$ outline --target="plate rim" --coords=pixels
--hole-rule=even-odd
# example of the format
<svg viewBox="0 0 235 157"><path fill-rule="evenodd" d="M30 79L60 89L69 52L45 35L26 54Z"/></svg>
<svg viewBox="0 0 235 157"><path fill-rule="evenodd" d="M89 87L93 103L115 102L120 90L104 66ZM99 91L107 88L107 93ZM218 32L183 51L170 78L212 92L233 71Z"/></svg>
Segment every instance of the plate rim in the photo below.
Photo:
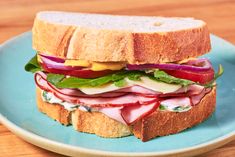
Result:
<svg viewBox="0 0 235 157"><path fill-rule="evenodd" d="M104 156L133 156L137 157L142 156L161 156L178 155L182 155L187 153L191 155L197 155L209 151L225 144L235 139L235 131L217 138L208 142L203 143L198 145L186 148L176 149L166 151L154 152L125 152L105 151L93 149L83 148L79 146L75 146L59 142L45 138L24 129L18 126L14 123L9 120L1 114L0 115L0 122L15 134L23 139L28 142L32 144L51 151L62 154L67 155L74 155L79 153L92 155L97 156L97 155ZM62 148L61 150L57 148ZM45 146L50 146L51 147L47 147Z"/></svg>
<svg viewBox="0 0 235 157"><path fill-rule="evenodd" d="M22 128L6 118L1 112L0 115L0 122L12 132L23 139L24 140L32 144L42 148L45 149L58 153L66 155L76 155L80 153L89 155L110 156L137 156L135 157L142 156L157 156L186 155L187 153L191 155L197 155L209 151L225 144L235 139L235 130L234 130L229 133L219 137L215 138L214 139L207 142L201 143L201 144L185 148L176 149L164 151L146 152L124 152L106 151L94 149L84 148L79 146L75 146L52 140L38 135ZM0 50L12 42L31 33L31 31L27 31L27 32L22 33L11 38L0 44ZM212 34L210 35L224 41L232 46L234 46L233 44L215 35ZM58 148L62 148L63 149L58 149Z"/></svg>

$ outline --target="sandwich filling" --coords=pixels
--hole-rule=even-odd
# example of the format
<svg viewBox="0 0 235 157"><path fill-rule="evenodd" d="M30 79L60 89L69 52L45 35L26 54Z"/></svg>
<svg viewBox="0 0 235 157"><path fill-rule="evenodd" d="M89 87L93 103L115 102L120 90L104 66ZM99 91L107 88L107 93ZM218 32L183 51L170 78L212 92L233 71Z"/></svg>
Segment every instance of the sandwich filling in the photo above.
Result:
<svg viewBox="0 0 235 157"><path fill-rule="evenodd" d="M131 125L138 120L147 116L157 110L164 112L186 112L199 103L207 93L209 93L215 84L215 80L224 73L221 64L216 74L209 60L192 58L186 60L173 63L155 64L129 64L122 62L106 62L106 63L87 61L75 60L67 60L57 57L44 55L40 53L33 57L25 67L26 71L35 72L35 82L42 92L42 100L52 104L59 104L69 111L73 111L77 109L89 112L101 112L109 117L127 125Z"/></svg>

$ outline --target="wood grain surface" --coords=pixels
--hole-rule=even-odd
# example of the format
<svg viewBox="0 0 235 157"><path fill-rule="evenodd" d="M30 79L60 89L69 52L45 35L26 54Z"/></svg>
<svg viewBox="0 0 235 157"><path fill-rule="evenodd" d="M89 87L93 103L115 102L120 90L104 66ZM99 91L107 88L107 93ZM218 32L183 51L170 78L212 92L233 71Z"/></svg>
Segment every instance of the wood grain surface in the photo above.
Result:
<svg viewBox="0 0 235 157"><path fill-rule="evenodd" d="M118 1L110 0L0 0L0 43L16 35L31 29L35 13L41 10L55 10L74 11L96 13L114 14L133 15L146 15L169 16L188 16L201 19L207 22L211 32L235 44L235 0L163 0L165 1L157 0L116 0ZM0 123L0 157L7 157L13 156L24 157L62 157L62 155L53 153L32 145L18 138L2 125ZM235 141L233 141L223 146L200 156L202 157L226 157L235 156Z"/></svg>

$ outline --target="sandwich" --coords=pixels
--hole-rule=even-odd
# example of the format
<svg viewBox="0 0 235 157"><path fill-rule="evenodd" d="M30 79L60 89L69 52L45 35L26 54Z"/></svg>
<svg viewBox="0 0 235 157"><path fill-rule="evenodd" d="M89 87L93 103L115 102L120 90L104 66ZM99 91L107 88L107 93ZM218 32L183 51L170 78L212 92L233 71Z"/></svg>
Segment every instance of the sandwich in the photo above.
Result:
<svg viewBox="0 0 235 157"><path fill-rule="evenodd" d="M34 57L25 65L25 70L33 73L36 85L36 96L37 106L40 111L65 126L72 125L77 131L94 134L107 138L116 138L133 135L145 142L156 137L178 133L186 129L194 126L206 120L215 110L216 100L216 79L223 74L222 65L215 71L210 61L205 57L196 58L209 52L211 48L209 32L205 22L191 18L167 17L127 16L75 13L51 11L43 11L37 13L32 30L32 46L36 52Z"/></svg>

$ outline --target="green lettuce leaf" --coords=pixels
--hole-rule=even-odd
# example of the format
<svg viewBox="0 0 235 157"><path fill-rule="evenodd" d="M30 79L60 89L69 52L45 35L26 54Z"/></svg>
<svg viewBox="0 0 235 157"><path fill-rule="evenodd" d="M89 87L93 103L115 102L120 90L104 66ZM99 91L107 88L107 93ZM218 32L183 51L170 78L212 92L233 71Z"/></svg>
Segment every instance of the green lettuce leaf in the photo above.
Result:
<svg viewBox="0 0 235 157"><path fill-rule="evenodd" d="M166 72L159 70L155 70L154 73L154 77L156 80L170 84L178 84L183 86L187 86L196 83L194 82L189 80L177 78L166 73Z"/></svg>
<svg viewBox="0 0 235 157"><path fill-rule="evenodd" d="M108 83L115 83L116 86L124 86L126 82L125 83L124 78L129 77L134 80L134 79L136 80L140 78L141 74L144 75L144 73L143 72L135 71L123 71L119 72L101 77L92 79L86 79L74 77L62 78L63 77L57 74L50 74L48 78L47 79L50 83L54 84L56 87L61 88L77 88L85 86L89 87L93 87L100 86L104 85Z"/></svg>
<svg viewBox="0 0 235 157"><path fill-rule="evenodd" d="M42 71L42 67L40 65L37 60L37 55L36 55L25 65L25 69L26 71L34 73L38 71Z"/></svg>
<svg viewBox="0 0 235 157"><path fill-rule="evenodd" d="M140 77L144 75L147 75L142 73L138 72L140 73L137 72L135 73L131 73L127 76L129 80L138 81L142 80L141 79Z"/></svg>
<svg viewBox="0 0 235 157"><path fill-rule="evenodd" d="M118 87L124 87L126 85L126 81L123 79L120 80L115 82L114 81L114 85Z"/></svg>
<svg viewBox="0 0 235 157"><path fill-rule="evenodd" d="M54 85L58 85L56 84L58 83L63 79L66 77L63 75L57 74L53 74L49 73L47 76L47 81L48 81Z"/></svg>
<svg viewBox="0 0 235 157"><path fill-rule="evenodd" d="M167 110L167 107L166 107L162 105L160 105L159 108L161 111Z"/></svg>

